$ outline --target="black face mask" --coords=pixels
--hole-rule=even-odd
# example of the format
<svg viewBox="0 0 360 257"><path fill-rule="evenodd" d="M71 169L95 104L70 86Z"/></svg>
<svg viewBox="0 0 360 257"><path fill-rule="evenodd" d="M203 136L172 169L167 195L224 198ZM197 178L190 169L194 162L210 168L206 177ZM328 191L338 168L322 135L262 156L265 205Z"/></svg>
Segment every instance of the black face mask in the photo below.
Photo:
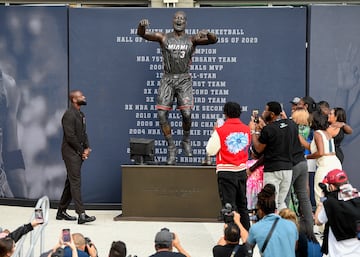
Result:
<svg viewBox="0 0 360 257"><path fill-rule="evenodd" d="M78 103L76 104L81 105L87 105L87 104L86 100L80 100L76 102Z"/></svg>

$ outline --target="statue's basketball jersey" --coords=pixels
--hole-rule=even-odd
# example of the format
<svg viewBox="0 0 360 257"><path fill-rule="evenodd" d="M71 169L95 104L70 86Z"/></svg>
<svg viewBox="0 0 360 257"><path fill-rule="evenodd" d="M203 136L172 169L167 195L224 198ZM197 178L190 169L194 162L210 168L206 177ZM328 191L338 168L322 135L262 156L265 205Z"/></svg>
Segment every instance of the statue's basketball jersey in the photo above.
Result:
<svg viewBox="0 0 360 257"><path fill-rule="evenodd" d="M162 45L162 50L164 70L165 74L178 74L189 73L191 61L192 56L195 50L195 46L193 44L191 40L191 36L185 35L178 37L173 32L167 34L164 42Z"/></svg>

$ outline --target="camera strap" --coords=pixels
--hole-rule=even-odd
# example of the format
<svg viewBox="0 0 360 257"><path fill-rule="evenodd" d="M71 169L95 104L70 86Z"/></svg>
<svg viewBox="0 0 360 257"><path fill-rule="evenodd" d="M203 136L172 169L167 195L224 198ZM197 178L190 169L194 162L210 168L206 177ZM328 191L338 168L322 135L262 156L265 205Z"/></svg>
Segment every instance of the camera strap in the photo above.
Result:
<svg viewBox="0 0 360 257"><path fill-rule="evenodd" d="M237 244L234 248L230 256L230 257L234 257L236 253L240 247L241 246Z"/></svg>
<svg viewBox="0 0 360 257"><path fill-rule="evenodd" d="M276 226L276 225L278 222L280 218L278 217L277 217L272 226L267 236L261 249L261 255L263 254L268 243L268 241L269 241Z"/></svg>

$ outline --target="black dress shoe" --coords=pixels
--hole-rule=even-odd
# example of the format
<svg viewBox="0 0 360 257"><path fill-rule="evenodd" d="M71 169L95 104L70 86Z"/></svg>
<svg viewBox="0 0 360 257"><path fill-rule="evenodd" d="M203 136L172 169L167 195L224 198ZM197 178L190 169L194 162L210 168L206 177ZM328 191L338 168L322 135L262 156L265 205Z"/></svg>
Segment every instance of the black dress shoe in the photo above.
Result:
<svg viewBox="0 0 360 257"><path fill-rule="evenodd" d="M56 220L64 220L75 221L76 219L76 217L74 216L69 215L66 211L58 211L56 216Z"/></svg>
<svg viewBox="0 0 360 257"><path fill-rule="evenodd" d="M78 218L78 224L83 224L87 222L91 222L96 220L96 217L94 216L89 216L85 213L81 213Z"/></svg>

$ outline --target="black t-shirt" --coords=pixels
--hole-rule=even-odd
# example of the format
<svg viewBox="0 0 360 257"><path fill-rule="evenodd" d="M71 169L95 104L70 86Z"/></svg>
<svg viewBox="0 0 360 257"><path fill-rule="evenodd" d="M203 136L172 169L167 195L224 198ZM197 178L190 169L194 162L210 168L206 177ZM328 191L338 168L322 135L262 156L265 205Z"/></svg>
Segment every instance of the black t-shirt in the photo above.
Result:
<svg viewBox="0 0 360 257"><path fill-rule="evenodd" d="M164 251L159 251L161 252L156 252L156 253L150 256L151 257L187 257L184 254L176 252Z"/></svg>
<svg viewBox="0 0 360 257"><path fill-rule="evenodd" d="M234 248L237 245L235 244L226 244L228 245L220 246L222 245L217 245L213 247L213 257L230 257ZM235 257L243 257L247 256L247 248L244 243L243 245L239 245L239 248L235 255Z"/></svg>
<svg viewBox="0 0 360 257"><path fill-rule="evenodd" d="M348 239L355 238L357 233L356 228L356 223L360 218L360 197L354 198L346 201L342 200L338 200L337 192L332 192L327 196L327 200L324 201L324 206L328 220L328 223L331 228L333 233L335 237L338 241Z"/></svg>
<svg viewBox="0 0 360 257"><path fill-rule="evenodd" d="M293 166L294 145L298 143L298 130L296 125L293 121L286 119L280 119L282 120L277 120L265 126L262 130L259 138L259 142L266 145L264 152L264 172L269 172L283 170L291 170Z"/></svg>

